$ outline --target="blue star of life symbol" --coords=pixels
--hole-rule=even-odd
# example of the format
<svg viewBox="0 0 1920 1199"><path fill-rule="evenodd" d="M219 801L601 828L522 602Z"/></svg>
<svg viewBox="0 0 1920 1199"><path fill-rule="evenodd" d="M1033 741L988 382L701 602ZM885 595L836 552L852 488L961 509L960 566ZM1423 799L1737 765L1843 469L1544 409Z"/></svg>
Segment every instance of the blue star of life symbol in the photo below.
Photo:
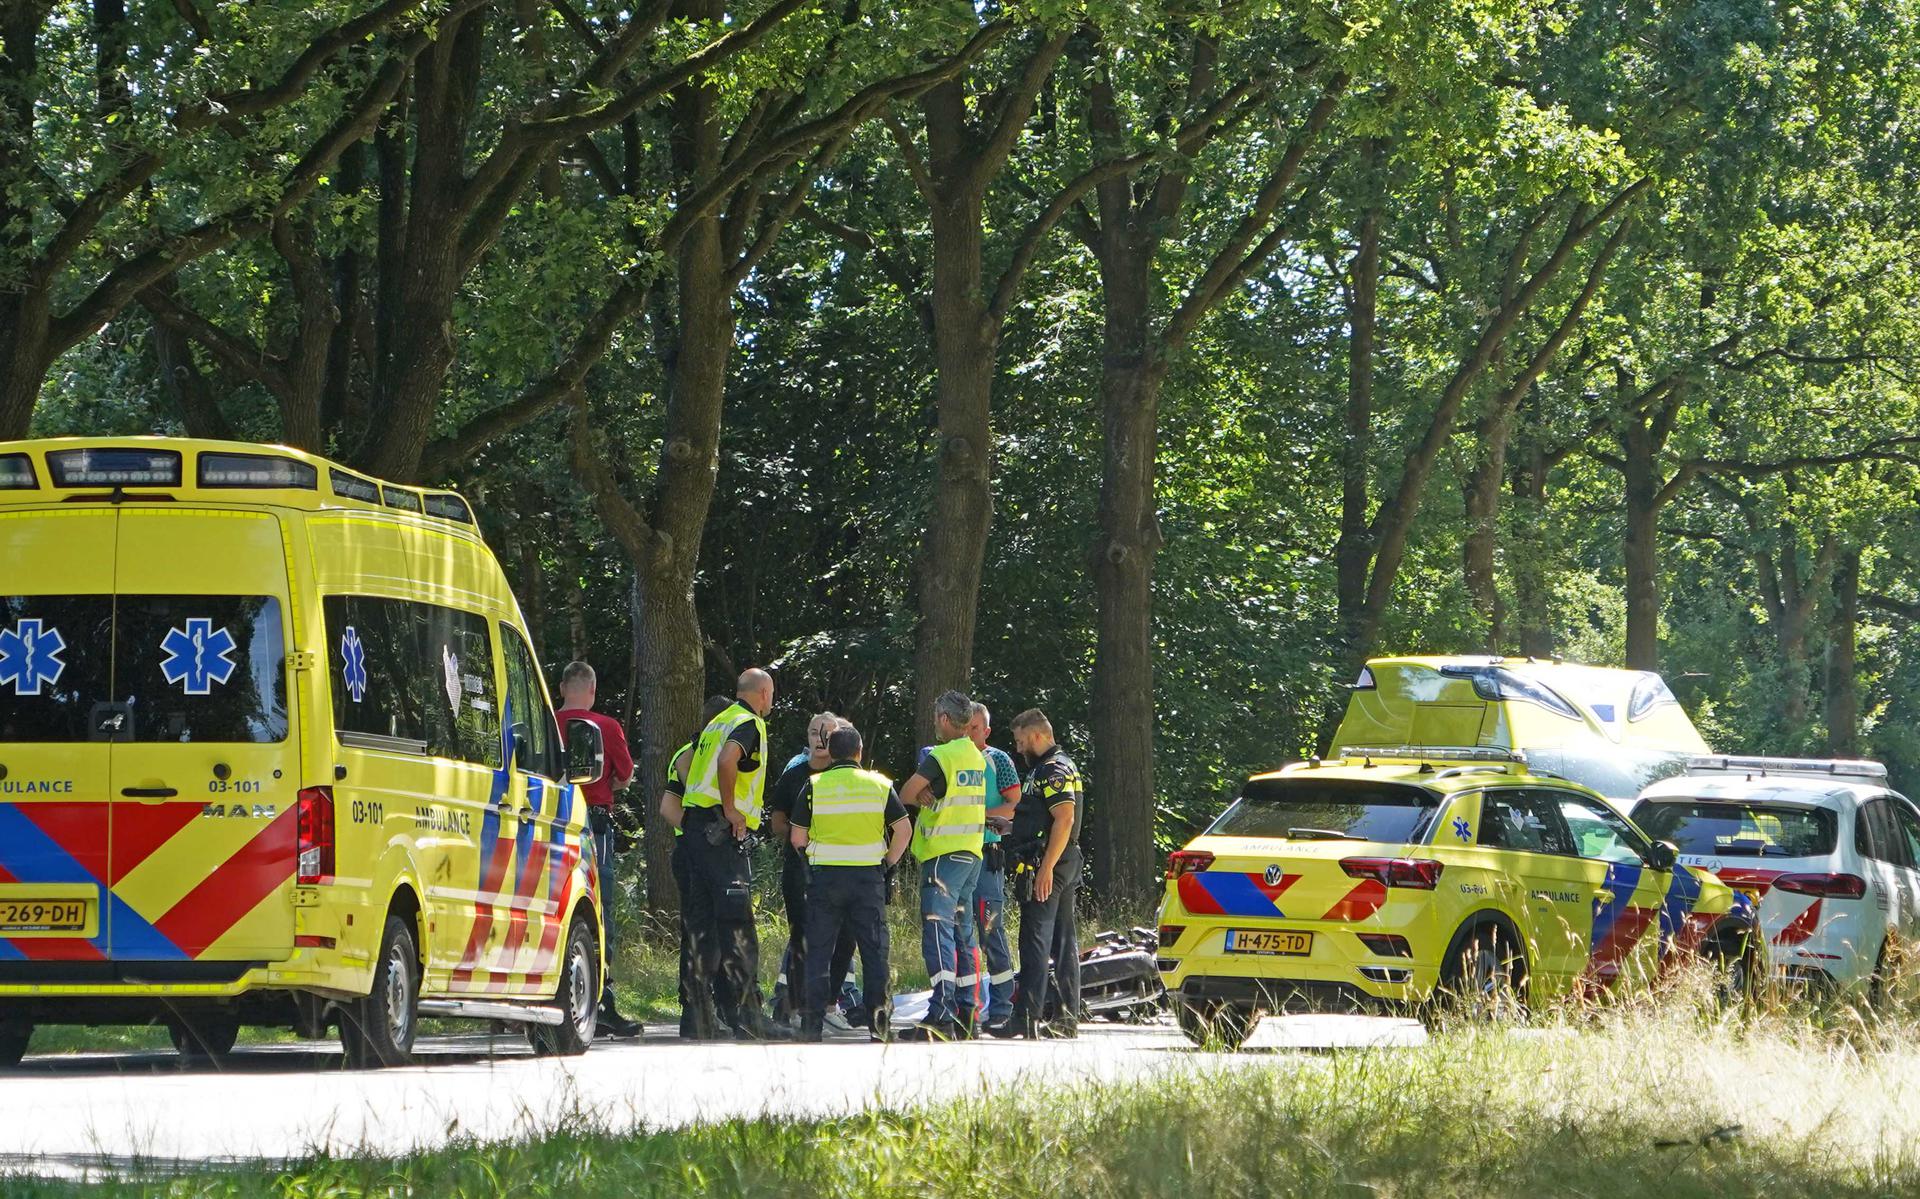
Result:
<svg viewBox="0 0 1920 1199"><path fill-rule="evenodd" d="M188 618L184 628L172 627L160 644L167 656L160 666L167 683L181 684L187 695L209 695L214 683L225 685L238 666L231 656L237 647L235 640L224 626L216 629L209 618Z"/></svg>
<svg viewBox="0 0 1920 1199"><path fill-rule="evenodd" d="M1452 823L1453 832L1463 843L1471 840L1471 830L1467 821L1463 818L1455 818Z"/></svg>
<svg viewBox="0 0 1920 1199"><path fill-rule="evenodd" d="M60 655L66 647L65 639L56 628L45 626L39 618L21 618L13 629L0 629L0 682L11 682L17 696L39 696L44 686L56 684L66 665Z"/></svg>
<svg viewBox="0 0 1920 1199"><path fill-rule="evenodd" d="M354 703L362 702L368 689L368 678L364 646L354 626L346 626L342 636L340 650L343 662L342 678L348 694Z"/></svg>

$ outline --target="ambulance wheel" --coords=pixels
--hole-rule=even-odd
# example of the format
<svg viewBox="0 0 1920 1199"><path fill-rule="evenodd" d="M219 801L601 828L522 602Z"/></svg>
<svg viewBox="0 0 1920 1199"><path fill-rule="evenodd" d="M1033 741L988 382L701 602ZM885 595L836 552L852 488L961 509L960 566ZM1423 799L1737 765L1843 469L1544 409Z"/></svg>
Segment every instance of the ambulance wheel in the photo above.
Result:
<svg viewBox="0 0 1920 1199"><path fill-rule="evenodd" d="M1423 1011L1429 1026L1442 1025L1452 1020L1480 1024L1524 1018L1528 968L1523 952L1502 926L1490 923L1477 926L1463 936L1457 936L1455 949L1443 965L1439 987Z"/></svg>
<svg viewBox="0 0 1920 1199"><path fill-rule="evenodd" d="M1176 1018L1183 1034L1198 1048L1232 1052L1238 1050L1250 1036L1260 1018L1253 1009L1222 1003L1200 1005L1178 1002L1175 1006Z"/></svg>
<svg viewBox="0 0 1920 1199"><path fill-rule="evenodd" d="M19 1064L27 1050L34 1028L31 1023L15 1020L0 1020L0 1067L11 1067Z"/></svg>
<svg viewBox="0 0 1920 1199"><path fill-rule="evenodd" d="M403 916L389 915L369 995L341 1007L341 1037L347 1064L353 1068L393 1067L408 1064L417 1027L417 1014L419 958L411 922Z"/></svg>
<svg viewBox="0 0 1920 1199"><path fill-rule="evenodd" d="M566 1016L560 1025L528 1024L528 1036L535 1053L542 1056L572 1056L584 1053L592 1043L597 1023L600 989L592 925L584 916L576 915L569 929L555 1004Z"/></svg>
<svg viewBox="0 0 1920 1199"><path fill-rule="evenodd" d="M240 1027L238 1019L223 1014L206 1017L196 1017L190 1022L179 1019L169 1021L167 1025L169 1036L175 1050L184 1058L201 1061L208 1061L225 1057L231 1053L235 1045Z"/></svg>

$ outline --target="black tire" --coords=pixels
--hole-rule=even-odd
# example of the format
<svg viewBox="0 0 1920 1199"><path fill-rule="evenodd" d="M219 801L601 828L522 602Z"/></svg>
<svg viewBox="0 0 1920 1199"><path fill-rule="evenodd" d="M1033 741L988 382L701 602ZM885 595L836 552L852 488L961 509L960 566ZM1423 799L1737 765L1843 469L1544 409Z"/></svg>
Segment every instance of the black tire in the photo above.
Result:
<svg viewBox="0 0 1920 1199"><path fill-rule="evenodd" d="M553 1003L566 1015L560 1025L529 1024L527 1029L529 1041L538 1056L575 1056L585 1053L594 1040L601 989L593 927L585 916L576 914L569 928L560 963L560 979Z"/></svg>
<svg viewBox="0 0 1920 1199"><path fill-rule="evenodd" d="M1240 1048L1258 1025L1261 1015L1253 1009L1222 1003L1195 1005L1183 1002L1175 1002L1176 1018L1184 1035L1198 1048L1233 1052Z"/></svg>
<svg viewBox="0 0 1920 1199"><path fill-rule="evenodd" d="M1716 995L1723 1007L1749 1006L1757 1000L1764 978L1762 950L1749 929L1714 942L1708 952L1718 972Z"/></svg>
<svg viewBox="0 0 1920 1199"><path fill-rule="evenodd" d="M167 1025L169 1036L174 1048L182 1057L202 1062L220 1059L232 1054L241 1027L238 1018L223 1014L186 1018L170 1020Z"/></svg>
<svg viewBox="0 0 1920 1199"><path fill-rule="evenodd" d="M1482 924L1458 940L1455 948L1442 967L1440 986L1423 1010L1430 1026L1456 1019L1471 1024L1486 1024L1524 1017L1528 969L1524 953L1513 937L1499 924Z"/></svg>
<svg viewBox="0 0 1920 1199"><path fill-rule="evenodd" d="M0 1020L0 1068L18 1066L26 1052L34 1029L33 1023L15 1020Z"/></svg>
<svg viewBox="0 0 1920 1199"><path fill-rule="evenodd" d="M405 916L389 915L369 995L341 1006L341 1039L347 1063L352 1068L396 1067L408 1064L418 1024L417 1011L420 962L412 924Z"/></svg>

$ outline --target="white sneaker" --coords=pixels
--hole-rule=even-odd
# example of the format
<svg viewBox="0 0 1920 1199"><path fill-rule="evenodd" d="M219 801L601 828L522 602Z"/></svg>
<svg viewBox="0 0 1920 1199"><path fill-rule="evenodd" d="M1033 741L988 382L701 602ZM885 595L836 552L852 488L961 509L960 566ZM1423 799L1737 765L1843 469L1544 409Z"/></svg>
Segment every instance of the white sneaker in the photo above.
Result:
<svg viewBox="0 0 1920 1199"><path fill-rule="evenodd" d="M827 1026L839 1031L853 1031L853 1027L847 1019L840 1007L836 1005L825 1013L824 1021Z"/></svg>

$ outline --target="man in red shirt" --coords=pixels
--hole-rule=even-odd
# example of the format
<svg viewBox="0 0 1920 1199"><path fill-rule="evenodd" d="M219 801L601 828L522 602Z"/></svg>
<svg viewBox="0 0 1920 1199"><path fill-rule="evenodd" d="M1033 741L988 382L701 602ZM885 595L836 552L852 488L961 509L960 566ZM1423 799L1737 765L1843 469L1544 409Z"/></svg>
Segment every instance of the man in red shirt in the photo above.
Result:
<svg viewBox="0 0 1920 1199"><path fill-rule="evenodd" d="M597 697L597 679L594 669L583 661L573 661L563 671L559 687L562 709L556 714L563 730L570 719L583 719L599 727L604 745L605 769L600 780L583 786L597 864L608 968L601 998L598 1026L614 1037L633 1037L641 1034L641 1025L619 1014L611 981L616 952L616 910L618 905L613 808L615 790L625 787L634 775L634 766L624 730L617 720L592 710Z"/></svg>

